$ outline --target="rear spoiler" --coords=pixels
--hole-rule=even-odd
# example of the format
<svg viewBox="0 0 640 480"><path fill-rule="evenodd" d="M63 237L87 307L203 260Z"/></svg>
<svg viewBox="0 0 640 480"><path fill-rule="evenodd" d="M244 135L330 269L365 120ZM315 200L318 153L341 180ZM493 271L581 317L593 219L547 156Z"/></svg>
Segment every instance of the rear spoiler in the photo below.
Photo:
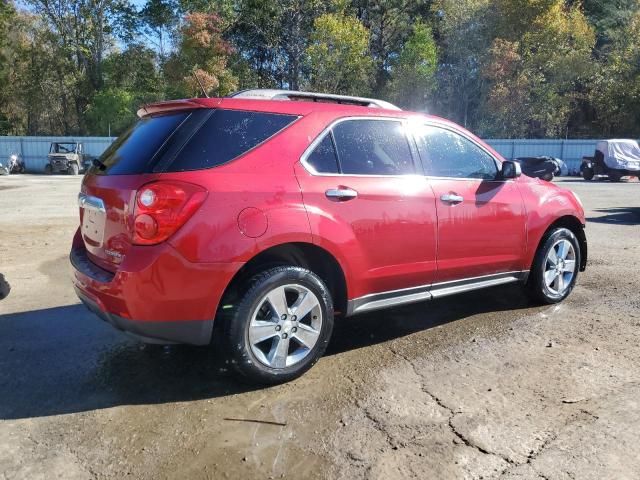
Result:
<svg viewBox="0 0 640 480"><path fill-rule="evenodd" d="M154 103L142 106L137 112L137 117L142 118L159 113L165 113L175 111L181 111L200 108L206 108L206 106L194 100L175 100L173 101L167 101Z"/></svg>

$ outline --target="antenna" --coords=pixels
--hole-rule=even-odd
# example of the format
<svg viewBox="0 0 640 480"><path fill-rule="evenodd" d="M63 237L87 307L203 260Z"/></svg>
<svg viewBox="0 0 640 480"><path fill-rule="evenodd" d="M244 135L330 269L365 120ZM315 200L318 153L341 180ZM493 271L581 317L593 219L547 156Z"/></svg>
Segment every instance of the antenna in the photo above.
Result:
<svg viewBox="0 0 640 480"><path fill-rule="evenodd" d="M209 98L209 96L206 91L202 83L195 70L192 73L199 85L205 98Z"/></svg>

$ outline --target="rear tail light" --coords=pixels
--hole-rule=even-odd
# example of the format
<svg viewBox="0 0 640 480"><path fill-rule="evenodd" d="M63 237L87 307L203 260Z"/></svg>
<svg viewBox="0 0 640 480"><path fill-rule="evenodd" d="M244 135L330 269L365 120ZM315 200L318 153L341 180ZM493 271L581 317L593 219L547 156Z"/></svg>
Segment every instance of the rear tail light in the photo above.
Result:
<svg viewBox="0 0 640 480"><path fill-rule="evenodd" d="M139 245L153 245L164 241L177 231L197 210L203 203L207 195L206 190L199 186L187 183L174 181L159 181L145 185L137 191L134 211L133 232L133 243Z"/></svg>

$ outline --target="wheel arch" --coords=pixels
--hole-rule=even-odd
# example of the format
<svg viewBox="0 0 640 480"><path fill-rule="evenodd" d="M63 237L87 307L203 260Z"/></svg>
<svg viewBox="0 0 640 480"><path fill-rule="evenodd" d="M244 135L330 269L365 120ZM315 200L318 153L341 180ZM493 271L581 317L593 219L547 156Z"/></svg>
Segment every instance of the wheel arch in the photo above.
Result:
<svg viewBox="0 0 640 480"><path fill-rule="evenodd" d="M345 314L347 310L347 300L348 296L346 279L344 271L337 259L327 250L312 243L300 242L290 242L272 246L255 255L238 270L229 283L222 297L218 310L224 309L226 304L233 303L237 298L236 293L241 290L244 284L257 273L272 267L286 265L297 266L309 269L321 278L331 293L336 313Z"/></svg>
<svg viewBox="0 0 640 480"><path fill-rule="evenodd" d="M572 215L565 215L554 220L554 222L549 225L540 239L536 248L536 251L538 251L550 232L555 229L560 228L565 228L571 231L575 235L578 240L580 251L580 271L584 271L586 269L588 250L587 241L585 231L585 227L578 218Z"/></svg>

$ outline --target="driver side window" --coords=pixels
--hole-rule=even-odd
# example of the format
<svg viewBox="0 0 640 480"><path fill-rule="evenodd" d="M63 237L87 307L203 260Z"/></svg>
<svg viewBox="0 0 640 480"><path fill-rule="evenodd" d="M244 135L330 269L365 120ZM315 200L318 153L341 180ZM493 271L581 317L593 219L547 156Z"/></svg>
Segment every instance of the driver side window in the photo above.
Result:
<svg viewBox="0 0 640 480"><path fill-rule="evenodd" d="M466 178L492 180L496 178L498 171L496 163L490 155L465 137L448 129L434 126L423 126L416 135L420 155L423 160L428 176L454 178Z"/></svg>

